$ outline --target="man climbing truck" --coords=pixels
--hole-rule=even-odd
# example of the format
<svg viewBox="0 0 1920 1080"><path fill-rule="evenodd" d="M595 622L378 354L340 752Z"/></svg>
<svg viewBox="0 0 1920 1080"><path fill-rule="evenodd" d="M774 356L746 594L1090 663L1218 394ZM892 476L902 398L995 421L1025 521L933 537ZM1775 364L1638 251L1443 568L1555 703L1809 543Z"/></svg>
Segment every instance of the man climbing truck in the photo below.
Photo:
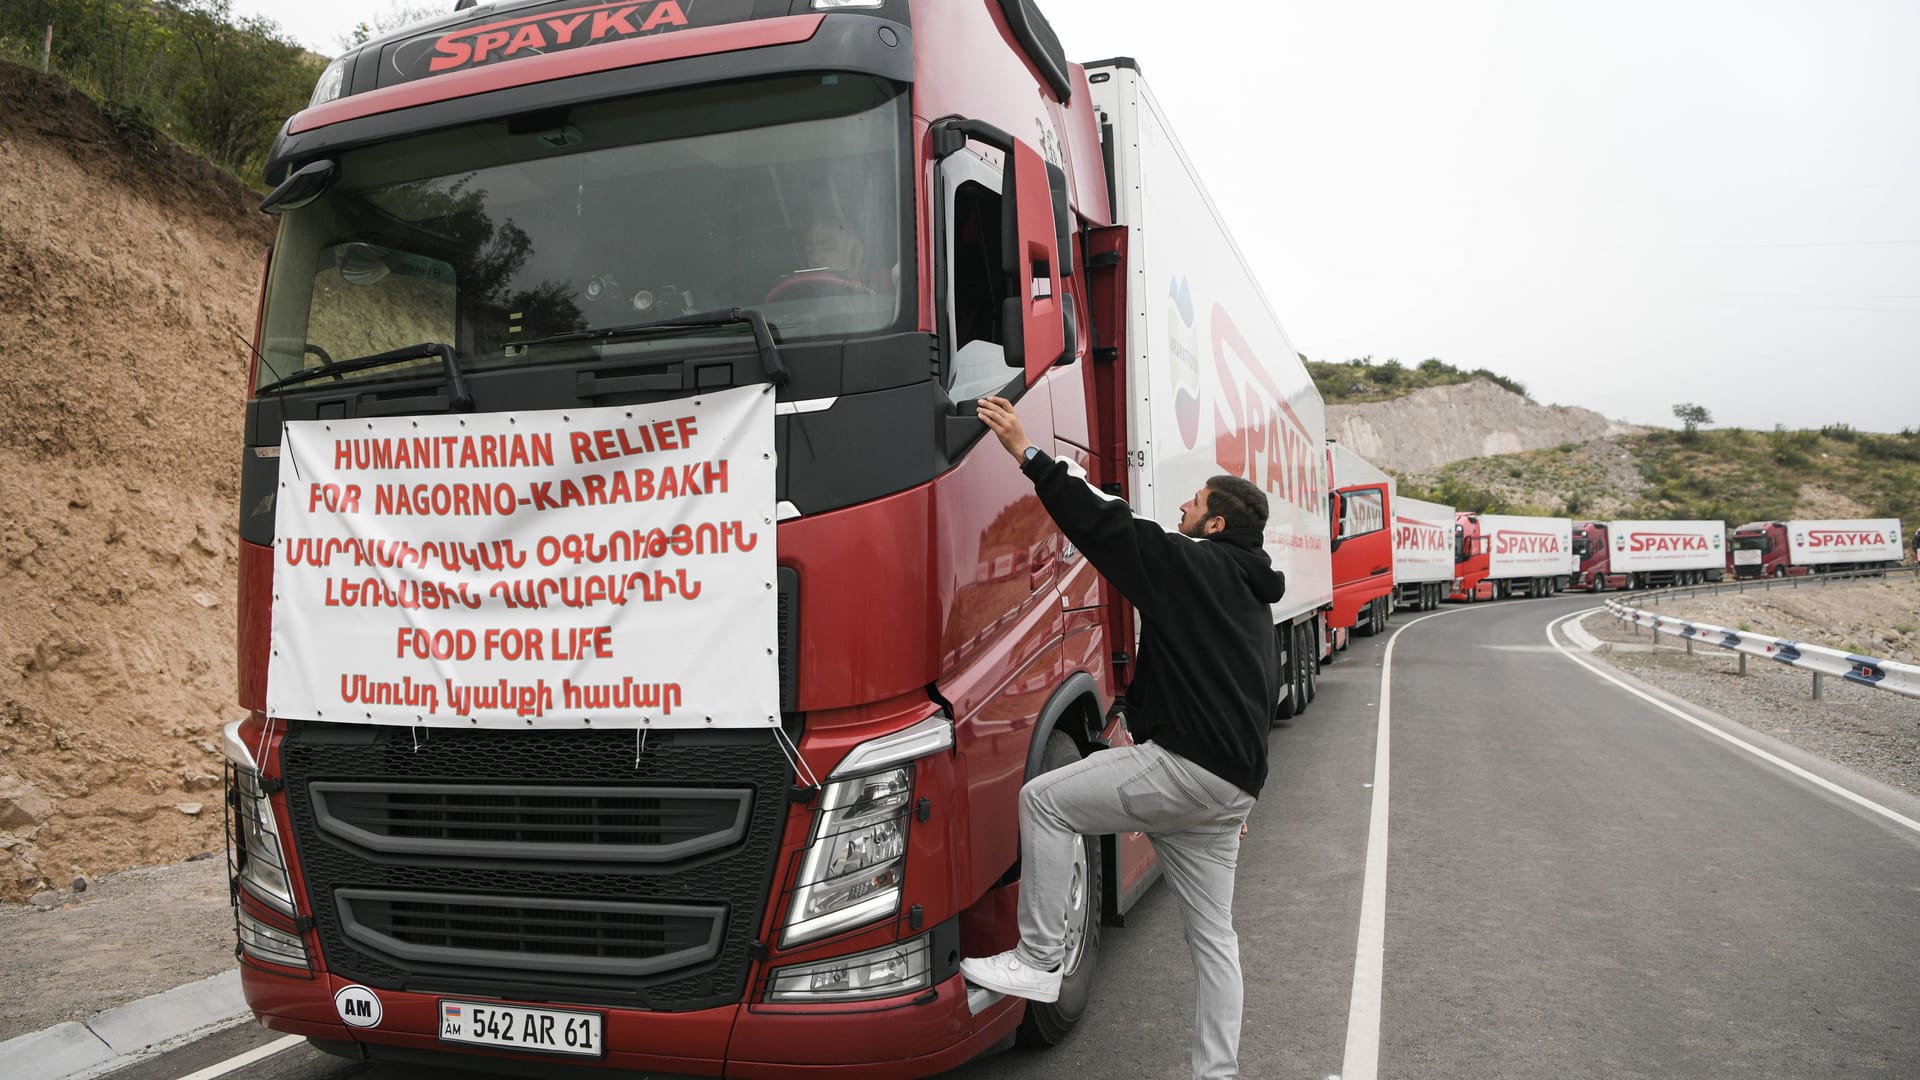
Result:
<svg viewBox="0 0 1920 1080"><path fill-rule="evenodd" d="M972 412L973 398L1010 397L1034 441L1163 524L1206 476L1227 472L1258 484L1273 508L1263 542L1289 583L1271 643L1288 676L1275 713L1304 709L1330 587L1321 401L1131 62L1071 65L1031 4L882 1L593 4L507 0L365 43L335 61L274 146L265 208L281 217L266 274L242 465L239 696L250 716L227 729L229 845L243 990L260 1022L354 1059L544 1071L571 1065L649 1075L903 1078L935 1075L1010 1039L1061 1040L1087 1008L1103 927L1151 885L1157 869L1141 836L1088 837L1073 871L1062 994L1043 1006L966 987L956 963L1012 946L1019 884L1015 797L1027 778L1128 738L1120 703L1138 647L1134 616L1063 539Z"/></svg>

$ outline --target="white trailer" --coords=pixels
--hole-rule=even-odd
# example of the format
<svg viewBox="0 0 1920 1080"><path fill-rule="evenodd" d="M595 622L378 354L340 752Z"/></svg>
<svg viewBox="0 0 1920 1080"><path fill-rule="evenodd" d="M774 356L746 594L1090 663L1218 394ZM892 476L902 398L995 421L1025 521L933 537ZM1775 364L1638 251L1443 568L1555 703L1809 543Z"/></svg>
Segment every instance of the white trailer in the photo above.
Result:
<svg viewBox="0 0 1920 1080"><path fill-rule="evenodd" d="M1723 578L1726 564L1726 523L1718 520L1658 521L1650 520L1618 520L1598 523L1604 529L1605 561L1589 568L1589 574L1605 574L1608 586L1634 588L1659 585L1690 584Z"/></svg>
<svg viewBox="0 0 1920 1080"><path fill-rule="evenodd" d="M1327 445L1331 458L1331 486L1336 489L1360 485L1383 484L1390 493L1397 493L1397 481L1382 469L1337 441L1329 440Z"/></svg>
<svg viewBox="0 0 1920 1080"><path fill-rule="evenodd" d="M1898 519L1822 519L1787 521L1786 528L1790 556L1794 564L1809 566L1854 565L1881 562L1897 563L1903 556L1901 525Z"/></svg>
<svg viewBox="0 0 1920 1080"><path fill-rule="evenodd" d="M1454 574L1453 526L1456 514L1452 507L1397 495L1393 502L1394 516L1392 535L1396 606L1428 611L1435 607L1449 590Z"/></svg>
<svg viewBox="0 0 1920 1080"><path fill-rule="evenodd" d="M1111 154L1116 221L1127 229L1129 315L1126 336L1130 496L1137 512L1168 525L1178 520L1180 507L1213 475L1226 473L1252 480L1270 499L1265 547L1286 579L1286 595L1272 610L1288 689L1277 706L1282 717L1301 710L1314 693L1322 615L1332 600L1329 525L1325 509L1324 408L1321 397L1156 102L1130 60L1089 65L1090 92Z"/></svg>

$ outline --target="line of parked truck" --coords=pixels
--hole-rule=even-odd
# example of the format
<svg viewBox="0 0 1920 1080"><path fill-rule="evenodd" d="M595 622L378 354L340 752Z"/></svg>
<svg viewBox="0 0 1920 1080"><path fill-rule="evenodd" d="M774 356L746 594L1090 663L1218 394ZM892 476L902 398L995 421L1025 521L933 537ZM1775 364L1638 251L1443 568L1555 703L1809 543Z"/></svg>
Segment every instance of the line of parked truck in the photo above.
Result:
<svg viewBox="0 0 1920 1080"><path fill-rule="evenodd" d="M1442 600L1471 602L1520 596L1545 596L1571 589L1594 592L1696 584L1735 578L1773 578L1877 569L1899 564L1904 554L1899 519L1828 519L1749 522L1731 530L1720 520L1574 520L1570 518L1480 513L1399 496L1392 477L1347 447L1329 439L1327 447L1334 598L1329 620L1329 650L1343 646L1345 633L1377 633L1393 610L1431 611Z"/></svg>

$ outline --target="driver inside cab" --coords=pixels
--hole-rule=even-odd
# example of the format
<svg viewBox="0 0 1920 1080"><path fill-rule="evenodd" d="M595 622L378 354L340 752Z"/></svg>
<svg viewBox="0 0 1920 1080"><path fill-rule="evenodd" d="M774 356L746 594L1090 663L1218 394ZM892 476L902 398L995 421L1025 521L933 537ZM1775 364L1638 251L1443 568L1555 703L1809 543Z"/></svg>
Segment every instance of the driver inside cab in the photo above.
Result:
<svg viewBox="0 0 1920 1080"><path fill-rule="evenodd" d="M792 235L798 267L786 273L768 294L767 300L815 298L836 295L862 295L891 294L897 291L897 267L871 268L867 262L867 241L862 229L849 222L848 218L829 209L802 216Z"/></svg>
<svg viewBox="0 0 1920 1080"><path fill-rule="evenodd" d="M821 219L807 225L801 237L804 272L824 271L855 281L861 281L865 245L859 234L840 220Z"/></svg>

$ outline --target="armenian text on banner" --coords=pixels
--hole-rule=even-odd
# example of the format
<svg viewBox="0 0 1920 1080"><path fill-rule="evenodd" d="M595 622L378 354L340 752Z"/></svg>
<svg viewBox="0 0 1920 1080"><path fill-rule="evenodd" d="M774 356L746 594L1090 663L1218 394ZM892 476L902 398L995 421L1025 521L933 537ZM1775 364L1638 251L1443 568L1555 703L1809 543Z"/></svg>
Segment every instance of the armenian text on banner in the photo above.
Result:
<svg viewBox="0 0 1920 1080"><path fill-rule="evenodd" d="M277 495L268 712L281 718L434 727L769 728L779 724L775 531L774 403L770 387L750 386L661 403L552 411L290 422L285 427Z"/></svg>

